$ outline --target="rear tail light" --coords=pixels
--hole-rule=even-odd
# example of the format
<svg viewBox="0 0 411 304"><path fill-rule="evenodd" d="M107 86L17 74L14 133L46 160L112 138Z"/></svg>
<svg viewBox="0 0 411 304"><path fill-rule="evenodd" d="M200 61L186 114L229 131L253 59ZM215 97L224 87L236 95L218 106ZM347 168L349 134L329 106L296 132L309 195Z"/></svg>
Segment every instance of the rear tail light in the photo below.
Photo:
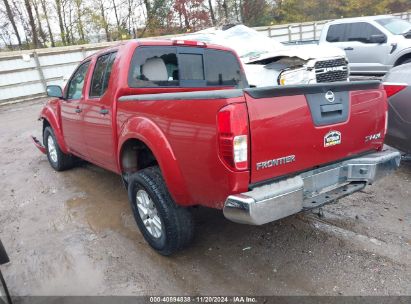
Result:
<svg viewBox="0 0 411 304"><path fill-rule="evenodd" d="M387 83L383 83L383 87L386 92L387 98L391 97L404 89L408 86L406 83L391 83L385 82ZM385 120L384 136L385 135L386 135L388 127L388 111L386 111Z"/></svg>
<svg viewBox="0 0 411 304"><path fill-rule="evenodd" d="M396 94L407 87L407 84L403 83L383 83L384 90L386 91L387 97L390 97Z"/></svg>
<svg viewBox="0 0 411 304"><path fill-rule="evenodd" d="M248 161L249 155L248 142L249 142L247 109L245 104L231 104L221 109L217 115L218 135L220 157L224 162L228 166L232 169L238 171L249 170L249 165Z"/></svg>

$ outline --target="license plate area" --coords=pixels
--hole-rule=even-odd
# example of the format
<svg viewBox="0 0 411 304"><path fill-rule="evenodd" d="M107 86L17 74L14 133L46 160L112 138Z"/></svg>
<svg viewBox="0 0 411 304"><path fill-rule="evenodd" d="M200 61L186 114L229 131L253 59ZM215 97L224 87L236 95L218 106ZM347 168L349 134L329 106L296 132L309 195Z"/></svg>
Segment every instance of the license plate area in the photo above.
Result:
<svg viewBox="0 0 411 304"><path fill-rule="evenodd" d="M305 197L303 201L303 208L304 210L315 208L331 202L358 191L362 189L366 186L366 182L351 182L353 183L348 183L339 187L337 187L329 191L325 191L317 195L310 197Z"/></svg>

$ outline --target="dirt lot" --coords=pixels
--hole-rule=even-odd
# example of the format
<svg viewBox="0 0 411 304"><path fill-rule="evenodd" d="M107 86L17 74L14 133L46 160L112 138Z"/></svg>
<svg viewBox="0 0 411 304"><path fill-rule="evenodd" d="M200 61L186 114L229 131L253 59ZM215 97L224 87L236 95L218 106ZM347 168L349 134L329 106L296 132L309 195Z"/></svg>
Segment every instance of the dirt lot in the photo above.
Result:
<svg viewBox="0 0 411 304"><path fill-rule="evenodd" d="M118 176L89 164L84 164L64 173L54 173L44 156L34 146L28 137L32 134L40 136L41 124L35 121L43 102L27 103L0 107L0 170L0 236L10 255L11 263L2 268L12 294L17 295L206 295L388 295L411 294L411 164L404 163L396 174L352 196L324 208L325 217L321 218L309 212L259 227L238 225L225 220L220 211L201 209L195 210L197 226L196 237L191 248L170 258L159 256L148 247L137 229L128 204L126 194Z"/></svg>

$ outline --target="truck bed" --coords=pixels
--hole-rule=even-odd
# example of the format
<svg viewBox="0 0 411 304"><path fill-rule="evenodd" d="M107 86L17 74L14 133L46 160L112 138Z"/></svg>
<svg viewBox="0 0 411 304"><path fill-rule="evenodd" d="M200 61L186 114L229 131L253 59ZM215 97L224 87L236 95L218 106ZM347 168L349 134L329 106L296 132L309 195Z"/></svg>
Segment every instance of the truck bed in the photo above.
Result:
<svg viewBox="0 0 411 304"><path fill-rule="evenodd" d="M139 115L147 121L147 126L159 131L162 135L159 141L171 151L176 161L175 176L181 176L183 185L172 185L180 190L187 189L187 193L173 193L176 200L183 205L198 204L221 208L227 195L247 191L254 184L291 175L362 154L379 150L383 146L386 106L385 92L378 81L361 81L293 86L186 92L133 95L119 97L117 113L117 127L120 134L128 119ZM249 127L249 166L247 170L236 171L226 167L219 154L216 123L219 110L227 104L245 103L248 111ZM325 94L331 91L334 96L333 102L327 101ZM168 177L165 169L165 179L173 183L175 177ZM368 136L374 136L371 140L367 140Z"/></svg>

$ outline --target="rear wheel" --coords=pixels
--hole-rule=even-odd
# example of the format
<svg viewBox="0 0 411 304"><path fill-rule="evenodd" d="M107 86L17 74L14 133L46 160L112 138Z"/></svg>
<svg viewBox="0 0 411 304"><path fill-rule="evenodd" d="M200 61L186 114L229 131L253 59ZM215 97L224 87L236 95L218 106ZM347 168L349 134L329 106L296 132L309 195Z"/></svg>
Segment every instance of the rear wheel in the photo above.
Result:
<svg viewBox="0 0 411 304"><path fill-rule="evenodd" d="M191 212L185 208L176 205L169 193L158 167L151 167L139 171L131 175L128 180L128 194L134 217L139 228L144 237L151 247L161 254L167 256L172 254L188 245L192 239L194 228Z"/></svg>
<svg viewBox="0 0 411 304"><path fill-rule="evenodd" d="M48 160L51 166L57 171L63 171L73 167L74 163L74 159L71 155L63 153L60 148L57 141L54 133L51 127L47 126L44 130L43 135L43 142L46 149Z"/></svg>

